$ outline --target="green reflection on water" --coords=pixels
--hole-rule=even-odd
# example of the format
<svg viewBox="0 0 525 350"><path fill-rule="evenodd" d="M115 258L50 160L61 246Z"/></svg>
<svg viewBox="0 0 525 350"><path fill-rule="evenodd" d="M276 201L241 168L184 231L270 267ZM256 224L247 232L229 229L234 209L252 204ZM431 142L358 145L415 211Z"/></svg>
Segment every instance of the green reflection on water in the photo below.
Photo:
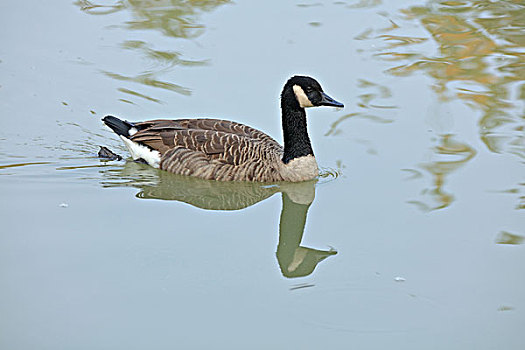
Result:
<svg viewBox="0 0 525 350"><path fill-rule="evenodd" d="M439 140L440 144L434 147L432 151L436 160L420 165L425 170L432 175L433 181L433 187L424 189L421 194L425 199L408 201L408 203L413 204L423 211L431 211L448 207L454 199L454 196L444 190L444 185L448 176L469 161L475 156L476 152L473 148L466 144L454 140L452 135L442 135Z"/></svg>
<svg viewBox="0 0 525 350"><path fill-rule="evenodd" d="M0 165L0 170L5 169L17 167L20 167L34 165L45 165L53 163L51 162L29 162L25 163L18 163L14 164Z"/></svg>
<svg viewBox="0 0 525 350"><path fill-rule="evenodd" d="M516 208L520 210L525 209L525 195L521 195L519 198L519 202ZM520 184L524 188L522 189L525 194L525 182Z"/></svg>
<svg viewBox="0 0 525 350"><path fill-rule="evenodd" d="M172 0L132 0L116 1L112 4L98 4L94 2L84 0L80 0L73 3L77 6L84 12L91 15L104 15L120 11L126 10L130 11L134 19L125 23L125 28L133 30L157 30L168 36L180 38L195 38L202 34L205 26L197 22L201 13L215 10L216 7L232 2L229 0L200 0L196 1Z"/></svg>
<svg viewBox="0 0 525 350"><path fill-rule="evenodd" d="M500 232L500 233L496 239L496 243L498 244L502 244L515 245L523 244L525 237L507 232L504 231Z"/></svg>
<svg viewBox="0 0 525 350"><path fill-rule="evenodd" d="M361 94L357 96L358 100L356 103L357 112L353 112L342 116L332 123L325 136L342 134L340 126L344 121L350 118L362 118L377 123L388 124L393 122L393 119L380 116L376 114L378 110L381 111L381 114L385 114L385 110L390 110L398 108L394 105L384 101L391 99L392 93L389 87L364 79L359 79L357 84L358 88L365 90Z"/></svg>
<svg viewBox="0 0 525 350"><path fill-rule="evenodd" d="M193 39L204 33L205 26L199 22L199 18L202 13L212 11L218 7L232 2L228 0L203 0L197 1L163 0L146 1L142 0L133 0L119 1L112 4L101 4L84 0L80 0L73 3L84 12L90 15L106 15L121 11L129 11L133 18L117 27L129 30L154 30L172 38ZM202 66L208 64L209 60L191 60L182 58L184 53L176 51L154 49L151 43L139 40L130 40L122 43L122 48L136 52L142 57L153 63L154 67L136 74L126 74L105 70L100 71L109 77L117 80L165 90L185 95L191 95L191 89L182 86L160 76L165 76L177 66L191 67L196 66ZM161 102L158 98L150 96L144 93L128 87L119 87L119 91L126 94L130 97L136 97L157 103ZM118 99L124 103L133 103L127 99Z"/></svg>
<svg viewBox="0 0 525 350"><path fill-rule="evenodd" d="M224 182L203 180L197 178L178 175L155 169L145 165L129 162L122 167L101 170L104 179L100 182L103 187L133 187L141 190L135 197L143 199L172 200L183 202L202 209L211 210L241 210L266 199L277 193L282 192L282 208L279 229L279 240L276 255L283 276L290 278L303 277L311 274L319 263L328 257L337 254L335 249L322 250L301 246L308 210L315 197L315 186L317 181L293 183L266 184L243 182Z"/></svg>

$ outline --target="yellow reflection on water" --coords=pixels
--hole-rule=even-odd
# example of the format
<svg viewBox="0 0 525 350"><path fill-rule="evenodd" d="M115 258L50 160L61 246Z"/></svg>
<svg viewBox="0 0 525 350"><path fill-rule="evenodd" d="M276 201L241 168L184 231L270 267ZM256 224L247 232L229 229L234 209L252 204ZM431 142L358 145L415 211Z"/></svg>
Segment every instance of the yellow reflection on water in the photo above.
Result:
<svg viewBox="0 0 525 350"><path fill-rule="evenodd" d="M519 161L525 160L525 2L521 0L511 0L493 1L489 0L447 1L432 0L422 4L402 9L385 35L385 28L367 28L354 39L377 41L371 46L375 57L393 65L385 71L389 76L404 77L424 73L434 81L431 87L441 102L460 101L478 112L480 117L477 121L479 138L490 152L508 154L518 157ZM463 142L459 148L451 147L452 137L445 134L433 150L434 156L439 157L446 152L454 153L458 160L450 162L437 161L428 163L421 167L433 177L433 187L424 190L422 194L427 200L410 202L426 211L447 207L455 197L443 190L447 176L459 166L470 160L475 153L474 149ZM334 123L327 134L334 135L340 132L340 124L347 119L360 116L365 111L357 111L342 117ZM407 35L406 29L413 28L414 24L429 35ZM435 49L429 49L429 44L435 44ZM524 207L521 200L518 209ZM465 116L457 114L458 119Z"/></svg>
<svg viewBox="0 0 525 350"><path fill-rule="evenodd" d="M332 248L321 250L301 245L309 209L314 200L316 180L299 183L287 183L267 184L244 182L225 182L204 180L192 177L177 175L145 165L129 162L122 167L100 170L103 176L102 187L135 187L141 191L135 196L142 199L171 200L187 203L198 208L209 210L241 210L266 199L280 192L282 196L282 209L280 217L279 234L279 240L276 255L283 276L288 278L303 277L311 274L319 263L328 257L337 254L336 250Z"/></svg>
<svg viewBox="0 0 525 350"><path fill-rule="evenodd" d="M430 1L424 6L413 6L402 11L407 21L419 21L438 46L438 54L430 55L419 52L417 46L412 47L409 52L389 51L380 53L378 57L385 59L405 62L388 70L391 75L406 76L422 71L434 79L434 89L442 100L458 99L470 106L481 111L482 115L478 123L480 138L490 151L498 153L509 153L525 159L525 146L523 102L525 95L525 2L515 0L491 1L487 0L474 0L470 1ZM417 41L405 40L409 44L417 44Z"/></svg>
<svg viewBox="0 0 525 350"><path fill-rule="evenodd" d="M417 55L410 57L401 57L399 52L392 51L383 53L384 57L390 55L406 62L390 69L389 74L406 76L418 71L423 71L434 79L434 89L442 101L457 99L480 112L481 116L478 122L480 138L490 152L511 154L525 160L525 115L524 111L525 89L525 2L516 0L490 1L486 0L458 1L431 1L425 6L415 6L402 11L407 20L420 22L439 47L436 55ZM434 194L439 197L441 187L436 185ZM442 204L445 205L446 200L443 194ZM439 175L435 174L437 184Z"/></svg>
<svg viewBox="0 0 525 350"><path fill-rule="evenodd" d="M349 5L346 6L349 8L369 8L377 6L382 4L382 0L360 0L355 3L353 3Z"/></svg>

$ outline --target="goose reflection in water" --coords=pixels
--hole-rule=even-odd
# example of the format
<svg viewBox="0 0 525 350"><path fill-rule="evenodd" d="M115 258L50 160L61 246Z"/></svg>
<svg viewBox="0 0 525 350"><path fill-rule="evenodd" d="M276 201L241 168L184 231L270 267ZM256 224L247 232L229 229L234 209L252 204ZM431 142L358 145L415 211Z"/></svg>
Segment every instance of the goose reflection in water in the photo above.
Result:
<svg viewBox="0 0 525 350"><path fill-rule="evenodd" d="M336 249L322 250L301 246L308 210L315 197L315 187L317 180L295 183L266 184L242 182L226 182L212 181L172 174L165 171L158 170L142 164L128 162L122 167L103 170L104 180L100 183L105 187L134 187L141 190L135 197L145 199L174 200L186 203L205 210L223 210L227 211L244 209L268 198L275 194L280 192L282 196L282 206L279 229L279 240L276 255L283 276L290 278L302 277L310 275L319 263L328 257L337 254Z"/></svg>

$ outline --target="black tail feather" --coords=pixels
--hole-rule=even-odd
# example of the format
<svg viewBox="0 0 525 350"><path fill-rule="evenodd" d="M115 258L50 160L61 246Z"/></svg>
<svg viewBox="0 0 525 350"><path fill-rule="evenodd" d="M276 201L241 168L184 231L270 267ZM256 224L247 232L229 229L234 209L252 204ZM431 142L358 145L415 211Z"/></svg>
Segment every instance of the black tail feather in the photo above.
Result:
<svg viewBox="0 0 525 350"><path fill-rule="evenodd" d="M126 137L130 136L129 134L129 130L134 127L134 124L124 120L122 120L113 116L108 115L102 119L105 124L114 131L117 135L121 135Z"/></svg>

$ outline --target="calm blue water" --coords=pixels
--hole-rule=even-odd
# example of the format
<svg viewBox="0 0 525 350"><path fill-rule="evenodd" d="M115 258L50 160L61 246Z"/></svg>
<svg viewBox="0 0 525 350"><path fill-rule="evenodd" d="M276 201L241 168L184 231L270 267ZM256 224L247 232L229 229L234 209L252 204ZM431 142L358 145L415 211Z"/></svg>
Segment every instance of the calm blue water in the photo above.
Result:
<svg viewBox="0 0 525 350"><path fill-rule="evenodd" d="M116 2L78 1L52 5L39 1L0 3L0 220L0 349L340 349L522 349L525 302L524 256L525 198L524 39L525 7L520 1L292 1L126 1ZM126 157L128 152L100 120L107 113L135 121L156 118L213 117L235 120L261 129L282 142L278 98L284 82L293 74L308 74L319 80L328 94L345 103L345 110L317 109L308 111L310 137L323 174L317 183L268 187L245 184L221 184L187 179L124 161L102 161L95 157L101 144Z"/></svg>

